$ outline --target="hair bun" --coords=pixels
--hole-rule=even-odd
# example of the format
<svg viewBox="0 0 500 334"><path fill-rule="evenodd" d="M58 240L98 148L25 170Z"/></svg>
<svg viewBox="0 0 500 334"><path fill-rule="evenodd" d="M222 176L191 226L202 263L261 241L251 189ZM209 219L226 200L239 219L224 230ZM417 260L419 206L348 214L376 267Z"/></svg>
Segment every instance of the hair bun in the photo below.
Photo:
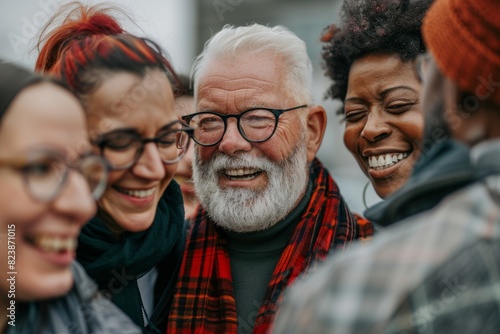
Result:
<svg viewBox="0 0 500 334"><path fill-rule="evenodd" d="M49 71L55 63L58 57L71 42L77 40L82 40L89 36L102 35L112 35L126 33L121 26L108 12L122 12L118 8L100 5L86 6L79 2L71 2L61 8L49 21L42 31L37 43L37 47L40 53L35 66L35 70L44 72Z"/></svg>
<svg viewBox="0 0 500 334"><path fill-rule="evenodd" d="M115 19L110 16L106 14L100 13L88 13L91 14L83 18L80 22L76 21L75 32L78 37L85 36L100 34L109 35L125 33L121 26L117 23Z"/></svg>

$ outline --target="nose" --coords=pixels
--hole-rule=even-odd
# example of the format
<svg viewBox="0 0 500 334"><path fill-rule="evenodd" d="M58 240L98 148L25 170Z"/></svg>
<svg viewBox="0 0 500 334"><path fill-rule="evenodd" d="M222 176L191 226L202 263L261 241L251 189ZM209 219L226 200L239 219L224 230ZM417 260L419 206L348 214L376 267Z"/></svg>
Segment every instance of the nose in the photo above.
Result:
<svg viewBox="0 0 500 334"><path fill-rule="evenodd" d="M155 143L151 142L146 144L145 144L143 153L132 169L133 174L142 178L153 180L162 180L165 176L165 167L163 163L158 149Z"/></svg>
<svg viewBox="0 0 500 334"><path fill-rule="evenodd" d="M251 150L252 146L250 142L243 138L238 129L236 119L228 119L226 131L218 147L219 151L228 155L232 156L241 151L247 152Z"/></svg>
<svg viewBox="0 0 500 334"><path fill-rule="evenodd" d="M82 225L86 223L96 212L96 205L91 193L90 188L87 182L81 174L75 171L70 171L65 186L53 203L53 208L60 214L67 217L70 221L78 223Z"/></svg>
<svg viewBox="0 0 500 334"><path fill-rule="evenodd" d="M361 137L365 139L370 142L374 142L380 140L389 136L392 132L391 128L384 119L383 111L375 110L370 111L367 116L366 122L361 133Z"/></svg>

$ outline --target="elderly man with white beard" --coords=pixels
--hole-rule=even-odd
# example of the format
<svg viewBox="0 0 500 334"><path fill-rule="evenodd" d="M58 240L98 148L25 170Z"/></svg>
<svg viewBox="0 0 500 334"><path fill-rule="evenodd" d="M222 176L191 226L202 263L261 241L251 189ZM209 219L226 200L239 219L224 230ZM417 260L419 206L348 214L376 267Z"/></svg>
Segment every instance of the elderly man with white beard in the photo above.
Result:
<svg viewBox="0 0 500 334"><path fill-rule="evenodd" d="M195 186L201 205L193 220L169 318L168 331L172 333L200 332L207 333L265 333L272 323L284 289L333 250L346 248L354 239L368 238L373 232L372 224L352 215L340 194L336 184L320 161L315 157L322 141L326 125L326 113L323 107L313 104L311 96L312 70L305 43L284 27L268 27L255 24L247 27L226 26L209 40L193 67L196 112L182 117L194 130L195 158L193 169Z"/></svg>

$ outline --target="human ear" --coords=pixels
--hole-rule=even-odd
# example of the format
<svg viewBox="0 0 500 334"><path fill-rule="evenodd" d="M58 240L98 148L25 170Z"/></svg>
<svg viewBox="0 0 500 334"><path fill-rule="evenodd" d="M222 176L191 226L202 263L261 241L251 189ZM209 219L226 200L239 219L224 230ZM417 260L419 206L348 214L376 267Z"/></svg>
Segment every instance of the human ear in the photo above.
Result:
<svg viewBox="0 0 500 334"><path fill-rule="evenodd" d="M317 105L309 108L309 112L307 116L306 127L307 125L308 137L307 150L308 154L307 158L310 163L315 157L319 149L323 139L326 128L327 121L327 117L325 109L321 106Z"/></svg>

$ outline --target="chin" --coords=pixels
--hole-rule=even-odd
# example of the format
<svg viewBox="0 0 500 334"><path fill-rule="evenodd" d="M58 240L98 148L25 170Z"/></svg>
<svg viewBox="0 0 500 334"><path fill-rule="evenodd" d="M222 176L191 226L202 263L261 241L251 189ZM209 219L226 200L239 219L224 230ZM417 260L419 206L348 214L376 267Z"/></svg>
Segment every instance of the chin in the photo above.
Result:
<svg viewBox="0 0 500 334"><path fill-rule="evenodd" d="M26 274L25 279L21 280L18 274L18 278L16 296L19 300L26 301L32 301L50 299L60 297L68 294L74 284L73 274L70 268L69 268L63 272L57 274L47 275Z"/></svg>
<svg viewBox="0 0 500 334"><path fill-rule="evenodd" d="M384 200L385 199L393 193L394 192L386 189L380 189L374 188L375 192L380 198Z"/></svg>
<svg viewBox="0 0 500 334"><path fill-rule="evenodd" d="M123 229L129 232L135 233L144 231L150 228L153 223L156 214L156 210L153 211L141 213L127 214L122 221L116 221L117 225L118 225Z"/></svg>
<svg viewBox="0 0 500 334"><path fill-rule="evenodd" d="M371 181L372 185L376 193L380 198L385 199L390 196L402 187L405 184L397 185L393 185L395 184L389 185L382 185L376 186L372 180Z"/></svg>

